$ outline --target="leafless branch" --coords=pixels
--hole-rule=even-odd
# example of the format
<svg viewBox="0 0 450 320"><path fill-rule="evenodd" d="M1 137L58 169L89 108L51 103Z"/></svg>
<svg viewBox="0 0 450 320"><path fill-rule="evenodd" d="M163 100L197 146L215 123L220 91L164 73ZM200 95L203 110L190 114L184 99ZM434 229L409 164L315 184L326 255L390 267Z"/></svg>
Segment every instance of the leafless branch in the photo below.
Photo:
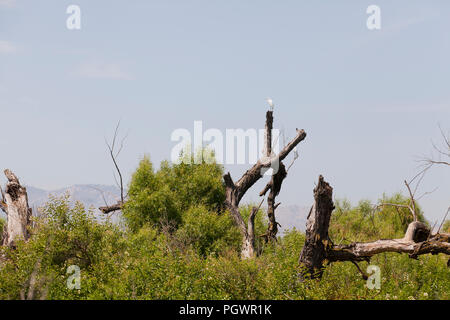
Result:
<svg viewBox="0 0 450 320"><path fill-rule="evenodd" d="M415 214L414 210L411 206L407 205L398 204L392 203L382 203L375 206L378 208L384 206L392 206L398 208L404 208L408 209L411 213L414 219L415 219Z"/></svg>
<svg viewBox="0 0 450 320"><path fill-rule="evenodd" d="M110 144L105 137L105 142L108 148L110 156L113 162L116 171L119 177L118 181L115 173L113 174L116 184L120 189L120 200L115 204L110 206L106 205L105 207L100 207L99 210L106 214L112 212L122 209L125 202L124 190L123 181L123 177L117 161L117 159L124 146L124 142L129 133L123 137L120 141L118 149L116 145L119 134L120 125L120 121L118 121L117 125L116 125L113 138Z"/></svg>
<svg viewBox="0 0 450 320"><path fill-rule="evenodd" d="M368 275L360 268L357 262L353 261L351 261L356 267L359 272L362 276L363 280L367 280L368 279Z"/></svg>
<svg viewBox="0 0 450 320"><path fill-rule="evenodd" d="M420 200L422 198L427 195L434 193L438 188L439 187L434 188L433 190L425 192L421 195L418 197L416 197L416 201Z"/></svg>
<svg viewBox="0 0 450 320"><path fill-rule="evenodd" d="M434 150L438 152L439 158L440 159L436 159L432 157L426 157L420 160L426 164L431 165L443 165L450 166L450 136L449 134L445 135L444 131L440 125L439 126L440 134L441 134L443 141L443 146L441 147L437 146L433 141L431 142ZM439 157L443 156L445 157L449 160L443 160Z"/></svg>
<svg viewBox="0 0 450 320"><path fill-rule="evenodd" d="M294 153L294 156L292 161L288 167L286 171L287 172L289 172L290 169L294 163L298 158L299 157L298 153L297 148L295 148L293 149Z"/></svg>
<svg viewBox="0 0 450 320"><path fill-rule="evenodd" d="M450 207L448 207L447 211L441 223L437 232L438 234L443 225L446 220L448 214L450 210Z"/></svg>
<svg viewBox="0 0 450 320"><path fill-rule="evenodd" d="M414 196L411 190L409 183L405 180L404 181L404 182L408 190L410 196L411 208L412 209L411 211L413 215L414 219L414 221L417 221L416 205L415 203Z"/></svg>
<svg viewBox="0 0 450 320"><path fill-rule="evenodd" d="M108 204L104 194L104 191L100 189L93 186L90 186L90 188L95 190L99 192L101 194L103 201L106 207L107 205L108 207Z"/></svg>

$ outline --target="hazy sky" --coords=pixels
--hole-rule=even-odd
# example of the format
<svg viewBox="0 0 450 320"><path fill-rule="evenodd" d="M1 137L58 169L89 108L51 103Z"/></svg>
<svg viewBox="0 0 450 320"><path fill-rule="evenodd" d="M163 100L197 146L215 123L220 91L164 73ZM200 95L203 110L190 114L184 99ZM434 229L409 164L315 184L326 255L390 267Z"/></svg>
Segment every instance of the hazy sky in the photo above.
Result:
<svg viewBox="0 0 450 320"><path fill-rule="evenodd" d="M112 135L116 122L121 119L123 132L130 131L119 161L127 181L143 155L148 152L155 163L168 158L175 143L170 141L170 134L179 127L192 131L194 120L202 120L204 128L263 128L266 108L265 97L272 97L275 103L275 126L284 129L291 138L297 128L304 128L309 136L299 146L300 157L285 180L279 199L283 204L311 205L312 190L319 174L323 174L334 188L336 197L349 199L354 203L363 198L375 200L385 192L405 191L403 180L412 177L417 170L417 158L432 153L431 141L440 142L438 123L449 131L450 99L450 1L276 1L224 0L184 1L28 0L0 0L0 169L10 168L28 185L50 189L84 183L114 184L112 163L108 157L104 138ZM439 188L420 202L432 221L442 217L449 204L450 176L449 169L436 167L424 178L420 192ZM371 3L381 7L381 30L369 31L366 26L366 9ZM68 30L66 9L71 3L81 7L81 30ZM226 167L236 180L249 166ZM254 201L264 182L260 182L244 200Z"/></svg>

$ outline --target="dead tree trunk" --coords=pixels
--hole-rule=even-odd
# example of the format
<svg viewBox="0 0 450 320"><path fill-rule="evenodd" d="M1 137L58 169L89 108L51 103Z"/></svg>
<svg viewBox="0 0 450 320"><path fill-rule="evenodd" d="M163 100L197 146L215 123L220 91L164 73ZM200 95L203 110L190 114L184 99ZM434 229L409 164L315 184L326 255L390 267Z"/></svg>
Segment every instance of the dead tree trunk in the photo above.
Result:
<svg viewBox="0 0 450 320"><path fill-rule="evenodd" d="M328 231L331 214L334 209L334 205L332 199L332 187L325 181L320 174L318 183L314 191L315 202L311 209L307 218L305 243L300 256L299 263L303 266L302 277L320 278L322 275L323 262L326 257L327 246L329 245L329 238Z"/></svg>
<svg viewBox="0 0 450 320"><path fill-rule="evenodd" d="M280 162L278 170L271 178L270 182L266 186L259 196L263 196L270 190L267 201L268 205L267 214L269 220L268 227L266 233L262 235L266 242L272 239L276 239L276 237L278 230L278 222L276 221L275 212L276 208L281 204L276 202L276 197L279 194L283 180L286 178L287 174L286 168L282 162Z"/></svg>
<svg viewBox="0 0 450 320"><path fill-rule="evenodd" d="M272 129L273 111L268 111L266 115L266 153L264 158L259 159L235 184L232 179L230 173L224 174L224 178L226 193L225 206L230 212L243 237L243 245L241 251L241 257L244 259L255 257L256 253L254 241L254 220L253 211L246 226L246 224L239 211L239 203L249 188L251 188L263 175L265 171L272 167L276 174L271 178L280 182L279 185L281 186L283 171L286 172L281 162L285 159L288 155L301 141L305 139L306 135L305 131L297 129L297 133L293 140L288 143L277 155L271 156L271 142L268 142L271 137L271 132L267 132ZM277 184L271 185L266 186L264 194L270 189L273 189L273 195L278 194L279 190ZM276 228L276 223L274 213L271 218ZM272 205L273 213L277 205ZM272 196L273 202L275 201L275 196ZM278 173L277 179L274 177Z"/></svg>
<svg viewBox="0 0 450 320"><path fill-rule="evenodd" d="M276 236L278 232L278 228L279 224L276 220L275 212L280 203L276 203L276 199L281 189L282 184L287 175L287 171L283 162L272 153L272 138L271 131L273 127L273 111L268 111L266 115L266 119L265 150L265 156L267 159L271 159L274 165L271 179L260 193L259 195L263 196L270 190L267 201L268 207L267 206L268 226L267 231L260 236L264 239L266 243L272 240L276 240ZM297 155L295 151L294 161L291 164L297 159Z"/></svg>
<svg viewBox="0 0 450 320"><path fill-rule="evenodd" d="M259 209L259 207L253 207L249 217L248 219L247 228L247 232L248 233L244 234L242 247L241 256L244 259L252 258L256 256L255 244L255 240L254 221L257 213ZM263 203L261 202L260 206Z"/></svg>
<svg viewBox="0 0 450 320"><path fill-rule="evenodd" d="M28 204L28 200L26 188L21 185L17 177L7 168L4 172L8 181L4 192L0 189L2 196L2 200L0 203L0 207L5 213L7 217L7 221L5 229L3 233L3 245L15 248L17 240L28 240L30 236L28 228L31 221L32 211Z"/></svg>
<svg viewBox="0 0 450 320"><path fill-rule="evenodd" d="M328 232L331 214L334 208L332 197L332 188L324 181L322 176L320 176L318 185L314 190L315 202L308 216L305 244L301 253L299 261L302 268L301 279L310 276L313 278L320 278L322 274L324 261L328 261L328 263L340 261L350 261L356 264L359 261L369 261L373 255L386 252L408 253L410 258L416 259L419 255L426 254L435 254L442 253L450 255L450 234L439 234L431 235L430 229L424 224L418 221L410 222L404 237L400 239L385 239L364 243L354 243L343 245L335 245L329 240Z"/></svg>
<svg viewBox="0 0 450 320"><path fill-rule="evenodd" d="M226 190L226 197L225 206L230 212L243 237L243 241L241 251L241 258L246 259L251 258L255 256L254 234L249 234L249 230L254 230L254 218L249 220L247 226L239 211L239 202L238 189L232 180L230 173L227 173L224 177L225 186Z"/></svg>
<svg viewBox="0 0 450 320"><path fill-rule="evenodd" d="M109 153L119 177L119 182L115 181L120 189L120 200L116 202L116 203L112 205L108 205L105 199L105 206L99 207L99 209L102 213L107 214L118 211L123 209L125 202L124 188L123 183L123 179L121 171L118 164L117 159L121 152L123 148L123 143L127 136L122 139L120 145L117 150L117 141L119 132L120 120L116 126L113 138L110 144L107 140L106 142L109 152ZM113 178L116 178L115 174Z"/></svg>

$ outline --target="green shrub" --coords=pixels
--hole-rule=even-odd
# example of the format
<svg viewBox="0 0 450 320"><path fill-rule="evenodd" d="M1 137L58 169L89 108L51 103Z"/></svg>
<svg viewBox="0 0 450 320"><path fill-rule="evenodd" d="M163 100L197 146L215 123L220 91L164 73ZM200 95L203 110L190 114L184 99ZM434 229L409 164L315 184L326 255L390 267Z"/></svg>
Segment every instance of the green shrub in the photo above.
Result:
<svg viewBox="0 0 450 320"><path fill-rule="evenodd" d="M211 212L204 206L193 207L184 213L182 227L177 230L176 237L183 245L190 245L202 256L223 253L227 248L238 251L242 241L242 236L232 220L228 212L219 215L217 212Z"/></svg>
<svg viewBox="0 0 450 320"><path fill-rule="evenodd" d="M298 261L305 239L303 232L294 229L287 231L275 241L265 244L259 236L267 230L267 220L262 210L256 215L255 226L259 256L249 260L241 260L240 255L242 236L228 213L217 208L223 201L224 192L221 180L222 169L215 164L185 165L169 165L165 163L155 173L148 158L144 158L133 177L129 190L131 203L124 210L129 228L121 229L105 220L95 218L93 210L87 210L79 203L71 203L68 197L52 198L42 209L42 216L35 219L31 232L32 236L28 242L18 241L16 250L1 248L0 257L4 257L0 262L0 299L22 299L33 293L33 298L60 299L437 299L450 300L449 270L447 265L448 255L421 255L416 261L405 254L387 253L375 255L369 263L381 269L381 289L370 290L353 264L347 261L326 265L322 279L299 281ZM330 235L334 243L347 243L351 241L371 241L376 239L401 237L412 218L408 210L385 207L375 212L368 201L361 201L356 207L343 200L336 202L336 208L331 217ZM67 288L68 269L73 264L81 269L81 289ZM407 203L407 199L397 194L391 197L383 196L379 202ZM248 218L252 205L242 205L240 210L245 222ZM368 263L360 262L361 269L366 270ZM449 228L448 220L442 231Z"/></svg>
<svg viewBox="0 0 450 320"><path fill-rule="evenodd" d="M222 206L225 195L222 179L223 168L215 163L187 164L182 163L170 165L167 161L163 161L159 170L155 173L148 157L144 157L133 176L129 186L129 198L124 209L124 217L131 230L136 231L146 224L155 226L160 224L161 220L170 222L177 226L182 222L182 214L193 206L203 205L209 210L218 211Z"/></svg>

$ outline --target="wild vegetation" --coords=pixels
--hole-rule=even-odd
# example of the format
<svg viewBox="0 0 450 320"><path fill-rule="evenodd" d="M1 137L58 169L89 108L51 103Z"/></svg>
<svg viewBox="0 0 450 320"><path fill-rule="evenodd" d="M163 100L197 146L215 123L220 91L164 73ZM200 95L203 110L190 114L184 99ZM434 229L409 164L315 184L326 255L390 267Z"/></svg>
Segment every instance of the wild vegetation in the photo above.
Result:
<svg viewBox="0 0 450 320"><path fill-rule="evenodd" d="M447 265L448 255L419 255L415 260L404 254L382 253L374 256L369 264L380 266L381 272L381 289L369 289L352 262L340 262L327 265L321 279L299 280L300 269L298 259L305 242L305 234L297 230L291 230L271 241L265 242L263 237L256 237L257 256L252 259L241 259L242 236L231 215L223 206L224 199L223 168L215 163L177 164L162 163L159 170L155 171L149 158L145 157L140 163L130 182L128 199L123 209L123 223L119 225L110 223L108 216L99 220L94 217L93 208L85 208L79 203L72 203L68 197L53 198L42 208L38 217L33 217L29 241L17 241L14 248L3 246L0 273L0 299L450 299L450 274ZM345 200L336 200L329 230L330 238L335 244L378 239L402 237L413 218L407 208L385 206L376 211L367 200L354 205ZM67 289L68 269L72 264L80 267L81 284L79 289ZM255 234L260 235L266 232L268 222L264 210L259 209L255 218ZM408 204L408 198L398 193L391 196L383 195L379 203ZM240 213L246 222L254 206L240 206ZM418 207L419 220L427 223ZM450 220L442 227L449 232ZM364 270L368 264L364 262L359 265Z"/></svg>
<svg viewBox="0 0 450 320"><path fill-rule="evenodd" d="M272 150L273 109L266 112L264 155L236 181L215 160L214 154L208 150L199 150L194 159L190 153L180 155L182 161L171 163L164 160L156 171L148 155L141 160L129 183L126 196L117 158L124 144L118 145L118 125L108 149L119 177L121 193L120 200L115 204L99 208L104 214L100 219L94 215L95 208L86 208L66 197L54 197L34 215L28 205L27 190L12 171L4 170L8 180L5 190L1 189L0 209L6 213L7 221L0 220L0 227L4 229L0 251L0 299L450 299L450 220L443 221L436 231L425 218L416 197L417 188L427 171L435 165L449 165L448 160L425 158L423 168L411 181L404 181L408 194L382 195L376 204L362 199L356 206L344 199L333 199L333 189L321 175L313 191L314 203L307 218L306 231L291 230L279 235L275 213L279 204L276 199L292 165L298 156L296 146L306 138L306 131L297 129L295 137L276 154ZM259 195L263 200L258 204L240 204L245 194L269 169L273 170L269 181ZM450 157L450 139L441 131L445 149L435 148L442 155ZM379 286L368 286L373 268L380 271ZM122 212L121 224L111 223L111 215ZM294 155L291 165L285 166L283 162L292 151ZM266 199L267 207L261 207Z"/></svg>

